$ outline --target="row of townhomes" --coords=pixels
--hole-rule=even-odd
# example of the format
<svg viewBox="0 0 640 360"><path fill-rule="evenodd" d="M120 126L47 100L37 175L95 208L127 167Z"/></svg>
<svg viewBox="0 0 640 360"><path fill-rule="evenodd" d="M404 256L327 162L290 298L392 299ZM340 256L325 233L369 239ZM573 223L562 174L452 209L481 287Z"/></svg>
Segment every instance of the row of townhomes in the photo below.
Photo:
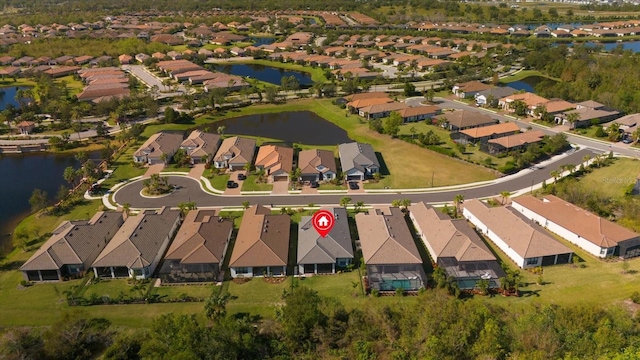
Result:
<svg viewBox="0 0 640 360"><path fill-rule="evenodd" d="M246 164L254 164L258 170L264 170L270 182L279 181L288 181L294 164L294 149L277 145L264 145L259 147L256 155L256 140L237 136L221 139L220 135L195 130L185 140L182 133L160 132L151 136L133 155L135 162L151 164L167 164L179 149L183 149L190 158L192 164L205 163L212 163L217 168L225 168L232 171L245 169ZM338 149L340 161L344 173L347 180L363 180L380 171L380 163L371 145L362 143L353 142L338 145ZM301 170L301 179L305 181L315 181L330 180L336 178L339 170L332 150L310 149L298 152L298 166Z"/></svg>

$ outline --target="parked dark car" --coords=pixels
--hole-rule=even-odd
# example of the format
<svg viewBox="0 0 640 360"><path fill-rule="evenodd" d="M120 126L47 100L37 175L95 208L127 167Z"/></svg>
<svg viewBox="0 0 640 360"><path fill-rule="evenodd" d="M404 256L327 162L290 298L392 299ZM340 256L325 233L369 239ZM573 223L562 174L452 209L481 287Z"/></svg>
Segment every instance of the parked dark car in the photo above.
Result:
<svg viewBox="0 0 640 360"><path fill-rule="evenodd" d="M226 188L236 188L240 185L234 181L228 181L226 186L228 187Z"/></svg>
<svg viewBox="0 0 640 360"><path fill-rule="evenodd" d="M244 180L246 179L246 175L244 174L238 174L238 180Z"/></svg>
<svg viewBox="0 0 640 360"><path fill-rule="evenodd" d="M319 183L314 181L310 183L310 187L313 188L317 188L319 187Z"/></svg>
<svg viewBox="0 0 640 360"><path fill-rule="evenodd" d="M357 182L352 181L348 183L349 189L354 190L360 189L359 188L359 186Z"/></svg>

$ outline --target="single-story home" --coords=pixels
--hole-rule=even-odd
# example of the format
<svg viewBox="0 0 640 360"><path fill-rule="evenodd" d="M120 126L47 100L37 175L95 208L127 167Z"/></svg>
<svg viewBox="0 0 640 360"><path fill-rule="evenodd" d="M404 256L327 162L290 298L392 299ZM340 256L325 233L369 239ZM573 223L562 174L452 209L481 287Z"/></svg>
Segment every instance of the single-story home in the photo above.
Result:
<svg viewBox="0 0 640 360"><path fill-rule="evenodd" d="M366 265L366 273L370 288L380 291L393 291L400 289L407 291L415 291L425 287L426 277L423 269L421 256L401 210L395 207L383 209L379 208L356 214L355 218L359 236L359 242L362 252L363 259Z"/></svg>
<svg viewBox="0 0 640 360"><path fill-rule="evenodd" d="M393 112L402 110L408 108L408 104L401 102L392 102L388 103L377 104L363 107L358 109L358 114L368 120L373 119L377 119L387 117Z"/></svg>
<svg viewBox="0 0 640 360"><path fill-rule="evenodd" d="M481 146L481 150L485 151L491 154L498 154L507 152L518 151L526 149L528 145L541 142L545 136L544 132L540 130L531 130L528 131L511 135L488 140L485 146Z"/></svg>
<svg viewBox="0 0 640 360"><path fill-rule="evenodd" d="M271 214L271 210L260 205L255 205L245 210L229 263L232 278L243 277L272 276L286 276L290 238L290 216L286 214Z"/></svg>
<svg viewBox="0 0 640 360"><path fill-rule="evenodd" d="M192 164L205 163L209 163L213 158L220 144L220 136L216 134L205 132L199 130L195 130L181 143L180 148L185 150L186 154L190 157Z"/></svg>
<svg viewBox="0 0 640 360"><path fill-rule="evenodd" d="M512 122L506 122L497 124L486 126L467 129L457 132L451 134L451 138L456 142L465 144L470 143L485 143L490 140L515 134L520 131L519 126Z"/></svg>
<svg viewBox="0 0 640 360"><path fill-rule="evenodd" d="M180 223L180 212L164 207L157 211L149 210L141 212L134 216L128 216L124 223L91 265L96 277L128 277L138 279L143 279L151 277L167 248Z"/></svg>
<svg viewBox="0 0 640 360"><path fill-rule="evenodd" d="M490 240L521 268L527 268L570 263L573 252L568 248L547 234L542 227L521 217L518 212L507 206L490 207L478 199L464 200L463 216L473 224L480 233Z"/></svg>
<svg viewBox="0 0 640 360"><path fill-rule="evenodd" d="M440 113L440 108L436 106L417 106L415 107L409 107L402 109L398 111L404 122L412 122L421 121L435 116Z"/></svg>
<svg viewBox="0 0 640 360"><path fill-rule="evenodd" d="M160 133L153 134L133 155L134 162L141 163L146 163L151 165L156 164L168 164L177 150L179 149L184 137L181 133L159 132Z"/></svg>
<svg viewBox="0 0 640 360"><path fill-rule="evenodd" d="M495 107L498 105L499 99L509 96L517 92L517 90L511 87L507 86L497 86L492 88L481 91L475 94L475 101L478 106L482 106L486 105L488 106Z"/></svg>
<svg viewBox="0 0 640 360"><path fill-rule="evenodd" d="M506 275L494 255L484 242L464 219L452 220L449 216L422 202L409 206L409 216L413 223L417 233L437 266L445 270L446 274L456 281L460 289L474 289L478 280L488 280L491 287L495 288L499 287L499 278Z"/></svg>
<svg viewBox="0 0 640 360"><path fill-rule="evenodd" d="M493 85L489 85L478 81L470 81L468 82L455 84L452 88L453 94L460 98L470 98L474 97L478 93L490 89L494 87Z"/></svg>
<svg viewBox="0 0 640 360"><path fill-rule="evenodd" d="M18 124L17 125L18 131L19 129L21 135L28 135L36 128L36 124L32 121L23 121Z"/></svg>
<svg viewBox="0 0 640 360"><path fill-rule="evenodd" d="M443 121L443 126L451 131L461 131L461 130L497 124L498 120L494 119L489 115L476 111L459 110L451 112L447 112L437 118Z"/></svg>
<svg viewBox="0 0 640 360"><path fill-rule="evenodd" d="M119 212L97 212L89 221L65 221L53 231L51 236L24 264L20 269L26 281L57 281L67 278L81 277L113 237L123 223L123 214Z"/></svg>
<svg viewBox="0 0 640 360"><path fill-rule="evenodd" d="M213 160L215 168L228 168L231 170L242 170L247 163L252 163L255 154L256 144L256 140L254 139L239 137L231 137L223 140Z"/></svg>
<svg viewBox="0 0 640 360"><path fill-rule="evenodd" d="M216 216L215 210L192 210L187 213L182 224L166 254L160 273L164 281L173 282L208 282L220 280L221 268L233 229L233 221Z"/></svg>
<svg viewBox="0 0 640 360"><path fill-rule="evenodd" d="M338 147L340 160L343 172L346 180L364 180L376 173L380 172L380 164L374 151L371 145L357 142L341 144Z"/></svg>
<svg viewBox="0 0 640 360"><path fill-rule="evenodd" d="M624 258L640 256L640 235L620 225L605 219L552 195L546 195L541 199L528 195L512 199L512 207L526 217L597 257L603 258L611 256L618 256Z"/></svg>
<svg viewBox="0 0 640 360"><path fill-rule="evenodd" d="M336 161L333 152L328 150L309 149L311 150L304 150L299 152L298 157L298 166L301 170L301 181L319 181L336 179L338 169L337 171Z"/></svg>
<svg viewBox="0 0 640 360"><path fill-rule="evenodd" d="M578 103L575 110L567 111L556 115L555 118L556 123L561 124L567 124L568 120L570 114L577 114L577 121L573 124L569 124L573 128L588 127L594 122L599 124L608 122L617 119L622 116L621 112L617 110L608 108L597 102L591 100L579 103Z"/></svg>
<svg viewBox="0 0 640 360"><path fill-rule="evenodd" d="M264 171L267 176L268 182L281 181L289 181L290 172L293 170L293 158L294 152L293 148L289 148L275 145L264 145L259 148L255 162L256 169Z"/></svg>
<svg viewBox="0 0 640 360"><path fill-rule="evenodd" d="M337 269L345 268L353 262L354 254L352 240L350 233L346 209L341 207L336 207L325 209L332 213L334 218L334 225L329 233L324 237L319 234L315 229L313 225L311 216L303 216L299 222L298 231L298 237L297 260L299 274L334 274Z"/></svg>

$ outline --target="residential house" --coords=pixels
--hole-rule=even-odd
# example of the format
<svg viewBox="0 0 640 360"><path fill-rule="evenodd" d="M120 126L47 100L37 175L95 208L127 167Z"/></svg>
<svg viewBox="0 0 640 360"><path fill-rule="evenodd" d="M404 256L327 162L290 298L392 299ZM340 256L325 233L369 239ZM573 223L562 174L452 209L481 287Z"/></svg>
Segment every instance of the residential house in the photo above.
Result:
<svg viewBox="0 0 640 360"><path fill-rule="evenodd" d="M141 163L146 163L150 165L159 164L168 164L177 150L179 149L184 137L181 133L160 132L153 135L133 154L134 162Z"/></svg>
<svg viewBox="0 0 640 360"><path fill-rule="evenodd" d="M466 144L470 143L474 144L479 143L485 143L492 139L498 138L515 134L520 131L519 126L512 122L505 122L492 125L467 129L457 132L451 133L451 137L454 141L462 144Z"/></svg>
<svg viewBox="0 0 640 360"><path fill-rule="evenodd" d="M546 111L546 112L550 117L555 118L556 115L569 110L576 108L576 104L571 103L562 99L551 99L542 105Z"/></svg>
<svg viewBox="0 0 640 360"><path fill-rule="evenodd" d="M413 122L420 121L431 118L435 116L440 113L440 108L436 106L418 106L414 107L409 107L402 109L398 111L404 122Z"/></svg>
<svg viewBox="0 0 640 360"><path fill-rule="evenodd" d="M289 175L293 168L293 160L294 150L291 148L273 145L264 145L259 148L255 162L256 169L265 171L267 176L268 182L281 181L289 181Z"/></svg>
<svg viewBox="0 0 640 360"><path fill-rule="evenodd" d="M53 231L50 237L24 264L20 269L26 281L56 281L83 276L84 272L90 268L92 263L113 237L123 223L122 213L116 212L97 212L89 221L65 221Z"/></svg>
<svg viewBox="0 0 640 360"><path fill-rule="evenodd" d="M376 173L380 172L380 164L374 151L371 145L357 142L350 143L345 143L338 146L339 155L343 173L344 173L346 180L364 180Z"/></svg>
<svg viewBox="0 0 640 360"><path fill-rule="evenodd" d="M614 120L622 116L621 112L617 110L608 108L604 105L594 101L590 100L575 104L576 109L558 114L555 118L556 123L566 125L570 119L570 114L577 114L577 120L573 123L569 125L573 128L587 127L594 123L601 124Z"/></svg>
<svg viewBox="0 0 640 360"><path fill-rule="evenodd" d="M118 57L120 64L124 65L131 64L133 60L133 57L127 54L123 54Z"/></svg>
<svg viewBox="0 0 640 360"><path fill-rule="evenodd" d="M414 291L424 288L426 277L424 273L422 260L415 242L406 222L403 212L397 207L384 209L372 209L365 213L358 213L355 217L363 259L366 265L366 273L370 288L380 291L393 291L400 289L407 291Z"/></svg>
<svg viewBox="0 0 640 360"><path fill-rule="evenodd" d="M438 117L443 123L443 127L451 131L459 131L472 128L480 127L497 124L498 120L492 118L489 115L475 111L461 110L450 112L448 112Z"/></svg>
<svg viewBox="0 0 640 360"><path fill-rule="evenodd" d="M478 93L490 89L494 87L493 85L489 85L478 81L470 81L468 82L455 84L452 88L453 94L460 98L470 98L474 97Z"/></svg>
<svg viewBox="0 0 640 360"><path fill-rule="evenodd" d="M445 271L447 275L456 281L460 289L474 289L477 281L488 280L491 287L499 287L499 278L505 275L495 256L483 241L464 219L452 219L447 215L422 202L409 206L409 216L412 221L418 235L429 252L434 263Z"/></svg>
<svg viewBox="0 0 640 360"><path fill-rule="evenodd" d="M30 135L31 132L36 128L36 124L32 121L23 121L18 124L17 125L18 131L19 129L21 135Z"/></svg>
<svg viewBox="0 0 640 360"><path fill-rule="evenodd" d="M530 196L519 197L512 200L512 207L526 217L538 223L550 231L560 236L583 249L596 257L605 258L611 256L618 256L624 258L640 256L640 235L622 226L605 219L552 195L548 195L540 199Z"/></svg>
<svg viewBox="0 0 640 360"><path fill-rule="evenodd" d="M252 164L255 153L256 145L256 140L254 139L238 137L231 137L223 140L213 160L215 168L228 168L231 170L242 170L246 164Z"/></svg>
<svg viewBox="0 0 640 360"><path fill-rule="evenodd" d="M518 212L507 206L489 207L478 199L464 200L463 216L471 222L476 228L480 232L497 246L521 268L528 268L558 264L571 263L572 251L546 233L542 227L521 217Z"/></svg>
<svg viewBox="0 0 640 360"><path fill-rule="evenodd" d="M540 130L532 130L520 133L488 140L486 144L481 145L480 149L491 154L499 154L524 150L530 145L542 142L545 136L544 132Z"/></svg>
<svg viewBox="0 0 640 360"><path fill-rule="evenodd" d="M318 181L331 180L336 178L338 172L334 155L332 151L328 150L322 150L313 149L309 150L304 150L299 152L298 157L298 166L301 170L301 181Z"/></svg>
<svg viewBox="0 0 640 360"><path fill-rule="evenodd" d="M503 109L511 112L515 112L516 110L513 104L519 101L524 103L526 107L525 111L527 115L533 115L534 111L537 107L542 106L548 102L549 100L529 92L523 93L518 93L504 97L499 100L498 106Z"/></svg>
<svg viewBox="0 0 640 360"><path fill-rule="evenodd" d="M303 216L299 222L298 233L297 261L299 274L334 274L336 270L345 268L353 262L354 252L349 227L346 209L341 207L335 207L333 208L325 209L332 213L334 218L334 225L329 233L323 237L317 232L312 223L312 216Z"/></svg>
<svg viewBox="0 0 640 360"><path fill-rule="evenodd" d="M179 148L183 149L190 158L192 164L204 163L204 164L208 163L212 160L218 149L220 142L220 135L205 132L198 130L193 130L190 134L181 144Z"/></svg>
<svg viewBox="0 0 640 360"><path fill-rule="evenodd" d="M128 277L138 279L143 279L151 277L167 248L180 223L180 212L164 207L158 211L146 210L134 216L128 216L124 223L92 264L93 269L96 277Z"/></svg>
<svg viewBox="0 0 640 360"><path fill-rule="evenodd" d="M386 96L382 97L362 98L358 99L349 101L345 103L347 108L353 113L359 113L360 109L374 105L391 103L395 101Z"/></svg>
<svg viewBox="0 0 640 360"><path fill-rule="evenodd" d="M631 136L639 128L640 120L640 114L636 113L637 114L629 114L614 120L611 122L619 124L620 128L627 136Z"/></svg>
<svg viewBox="0 0 640 360"><path fill-rule="evenodd" d="M260 205L255 205L244 211L241 225L236 238L235 245L229 263L232 278L242 277L271 276L286 276L290 237L290 216L286 214L271 214L271 210Z"/></svg>
<svg viewBox="0 0 640 360"><path fill-rule="evenodd" d="M233 221L216 216L215 210L192 210L187 213L182 224L164 258L160 273L163 281L174 282L209 282L221 280L221 268L233 229Z"/></svg>
<svg viewBox="0 0 640 360"><path fill-rule="evenodd" d="M475 96L476 104L479 106L487 106L494 107L498 106L499 99L512 95L518 91L512 87L506 86L498 86L478 92Z"/></svg>
<svg viewBox="0 0 640 360"><path fill-rule="evenodd" d="M17 75L21 73L22 69L18 67L9 66L4 68L0 69L0 78L4 79L6 77L12 77Z"/></svg>
<svg viewBox="0 0 640 360"><path fill-rule="evenodd" d="M376 104L372 105L363 107L358 109L358 114L362 117L366 118L367 120L376 119L387 117L393 112L402 110L408 108L408 104L401 102L392 102L388 103Z"/></svg>

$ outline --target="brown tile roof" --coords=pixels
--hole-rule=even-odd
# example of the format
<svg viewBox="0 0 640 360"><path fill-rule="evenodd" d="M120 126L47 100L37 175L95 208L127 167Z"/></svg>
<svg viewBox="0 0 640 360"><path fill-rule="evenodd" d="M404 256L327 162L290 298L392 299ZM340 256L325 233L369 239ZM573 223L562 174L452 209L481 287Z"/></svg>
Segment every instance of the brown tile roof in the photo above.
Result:
<svg viewBox="0 0 640 360"><path fill-rule="evenodd" d="M550 113L554 113L567 110L570 109L574 109L576 108L576 104L571 103L567 101L560 99L552 99L547 102L543 104L548 112Z"/></svg>
<svg viewBox="0 0 640 360"><path fill-rule="evenodd" d="M407 103L395 102L390 103L376 104L359 108L359 111L362 111L366 113L372 114L386 112L399 111L404 109L408 107Z"/></svg>
<svg viewBox="0 0 640 360"><path fill-rule="evenodd" d="M463 219L453 220L447 215L422 202L410 206L409 209L411 216L414 220L416 227L420 229L426 239L426 245L434 261L441 257L454 257L459 262L497 260L485 243Z"/></svg>
<svg viewBox="0 0 640 360"><path fill-rule="evenodd" d="M228 156L228 163L248 163L252 162L255 149L256 142L254 139L238 137L232 137L223 140L215 156L214 161L225 161Z"/></svg>
<svg viewBox="0 0 640 360"><path fill-rule="evenodd" d="M363 93L359 93L346 96L344 98L349 101L354 101L366 99L381 98L386 98L390 97L384 92L365 92Z"/></svg>
<svg viewBox="0 0 640 360"><path fill-rule="evenodd" d="M516 132L520 130L519 126L512 122L506 122L493 125L485 126L462 130L460 132L472 138L481 138L493 135L494 134L498 135Z"/></svg>
<svg viewBox="0 0 640 360"><path fill-rule="evenodd" d="M495 86L491 85L485 84L478 81L468 81L470 82L461 83L454 85L458 87L458 91L465 92L477 92L493 88Z"/></svg>
<svg viewBox="0 0 640 360"><path fill-rule="evenodd" d="M182 142L183 138L183 134L164 132L159 132L152 135L133 155L137 157L145 156L152 157L159 157L164 153L168 154L173 153L177 150Z"/></svg>
<svg viewBox="0 0 640 360"><path fill-rule="evenodd" d="M298 157L298 166L301 170L301 174L311 174L315 175L320 172L324 173L330 171L337 174L337 168L334 153L329 150L321 150L314 149L308 150L300 151ZM322 171L319 171L318 168L321 164L324 167Z"/></svg>
<svg viewBox="0 0 640 360"><path fill-rule="evenodd" d="M532 131L528 131L521 133L489 140L488 143L499 145L507 149L534 143L541 141L545 135L543 131L539 130Z"/></svg>
<svg viewBox="0 0 640 360"><path fill-rule="evenodd" d="M205 132L198 130L193 130L190 134L181 144L181 148L186 149L189 156L193 158L200 158L203 156L207 156L212 159L218 148L220 141L220 135Z"/></svg>
<svg viewBox="0 0 640 360"><path fill-rule="evenodd" d="M286 266L288 258L290 229L290 216L285 214L271 214L270 210L260 205L255 205L245 211L228 267L252 267L275 266Z"/></svg>
<svg viewBox="0 0 640 360"><path fill-rule="evenodd" d="M457 111L446 113L439 117L449 123L449 124L458 128L472 127L477 126L481 126L489 124L495 124L497 121L492 118L489 115L475 111L457 110Z"/></svg>
<svg viewBox="0 0 640 360"><path fill-rule="evenodd" d="M361 99L353 100L348 103L347 104L348 107L352 107L356 109L357 109L373 105L389 103L393 102L393 100L386 96L384 97L365 98Z"/></svg>
<svg viewBox="0 0 640 360"><path fill-rule="evenodd" d="M294 153L293 148L289 148L275 145L264 145L259 148L255 163L255 167L262 167L269 175L278 175L282 173L287 174L292 171L293 165L293 155Z"/></svg>
<svg viewBox="0 0 640 360"><path fill-rule="evenodd" d="M526 92L524 93L520 93L511 95L506 97L499 100L501 102L522 101L529 107L538 106L543 105L549 101L549 100L532 93Z"/></svg>
<svg viewBox="0 0 640 360"><path fill-rule="evenodd" d="M616 246L619 242L640 236L640 234L634 232L622 226L602 218L594 214L552 195L547 195L542 199L538 199L532 196L527 195L512 200L513 202L525 207L596 245L607 248Z"/></svg>
<svg viewBox="0 0 640 360"><path fill-rule="evenodd" d="M494 207L490 208L478 199L464 200L464 208L470 212L519 255L523 258L529 258L554 255L559 254L572 253L571 250L548 235L543 230L538 228L527 222L513 212L507 207Z"/></svg>
<svg viewBox="0 0 640 360"><path fill-rule="evenodd" d="M186 216L173 242L167 252L165 259L172 260L179 260L183 264L221 263L223 258L226 247L233 228L233 222L227 219L223 219L215 215L215 210L192 210Z"/></svg>
<svg viewBox="0 0 640 360"><path fill-rule="evenodd" d="M398 208L390 208L391 214L387 215L382 214L379 210L371 210L367 213L358 213L355 217L364 260L367 265L384 264L421 264L422 260L412 235L411 235L403 214Z"/></svg>
<svg viewBox="0 0 640 360"><path fill-rule="evenodd" d="M417 106L415 107L411 107L400 110L399 113L403 118L406 117L417 116L421 115L434 114L438 113L440 110L440 108L436 106Z"/></svg>

